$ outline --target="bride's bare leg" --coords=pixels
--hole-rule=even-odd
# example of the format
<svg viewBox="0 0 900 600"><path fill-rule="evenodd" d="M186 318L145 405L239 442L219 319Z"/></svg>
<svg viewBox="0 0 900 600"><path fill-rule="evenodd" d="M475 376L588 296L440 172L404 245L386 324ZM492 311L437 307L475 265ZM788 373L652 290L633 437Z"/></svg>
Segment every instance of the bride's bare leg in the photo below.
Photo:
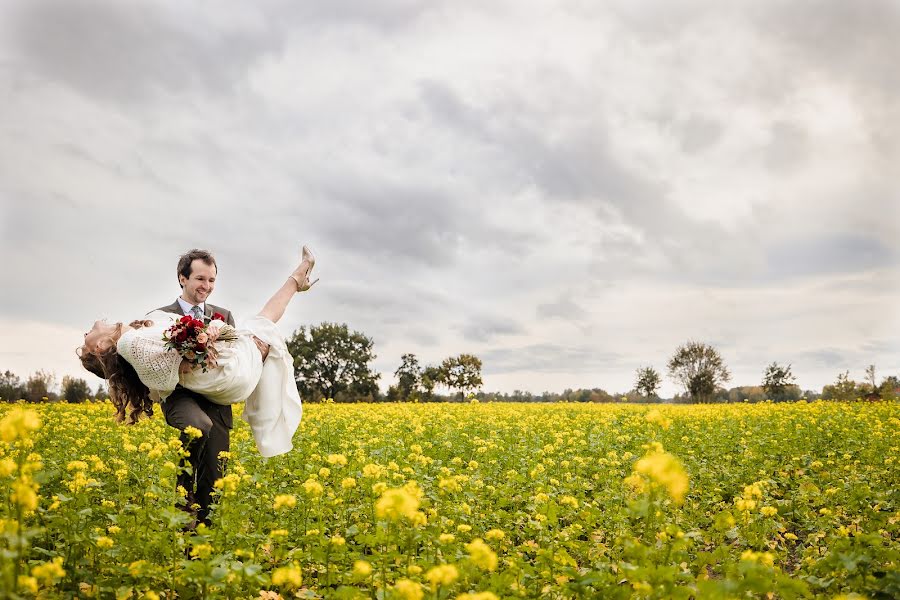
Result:
<svg viewBox="0 0 900 600"><path fill-rule="evenodd" d="M309 289L309 285L301 288L300 282L307 282L309 273L313 267L315 260L304 246L303 259L298 267L279 289L275 293L268 301L258 314L272 321L277 323L283 315L286 308L295 294L302 290Z"/></svg>

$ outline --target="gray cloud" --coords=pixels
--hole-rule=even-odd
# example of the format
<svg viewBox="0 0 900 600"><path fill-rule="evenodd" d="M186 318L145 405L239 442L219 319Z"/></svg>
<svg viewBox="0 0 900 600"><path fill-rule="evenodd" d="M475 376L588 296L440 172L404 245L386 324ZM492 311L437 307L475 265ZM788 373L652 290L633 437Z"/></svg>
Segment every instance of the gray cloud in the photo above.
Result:
<svg viewBox="0 0 900 600"><path fill-rule="evenodd" d="M898 256L893 250L885 246L877 240L858 233L849 233L827 236L815 235L799 236L790 242L770 247L768 261L770 274L777 279L785 279L800 276L827 273L840 273L857 272L897 264Z"/></svg>
<svg viewBox="0 0 900 600"><path fill-rule="evenodd" d="M567 345L548 343L543 343L514 348L503 347L490 349L482 353L485 373L492 374L513 372L564 373L589 374L593 373L598 376L611 369L623 368L626 363L623 357L619 354L586 345Z"/></svg>
<svg viewBox="0 0 900 600"><path fill-rule="evenodd" d="M234 21L226 27L208 28L210 22L198 21L199 13L176 11L160 2L128 4L104 0L81 0L76 1L40 0L19 4L7 28L13 33L22 56L34 73L49 81L63 83L84 94L129 103L199 92L228 94L239 84L241 75L255 61L268 52L277 51L279 42L263 22L248 20L238 27Z"/></svg>
<svg viewBox="0 0 900 600"><path fill-rule="evenodd" d="M479 315L470 319L458 328L466 340L477 342L484 342L491 341L498 337L522 334L526 333L525 329L521 324L510 318L501 316L491 315Z"/></svg>
<svg viewBox="0 0 900 600"><path fill-rule="evenodd" d="M794 123L780 121L773 124L772 129L772 138L766 150L765 159L765 164L770 168L777 171L792 171L805 161L810 152L809 138L805 131Z"/></svg>
<svg viewBox="0 0 900 600"><path fill-rule="evenodd" d="M714 145L716 141L720 139L724 127L722 123L716 120L704 117L701 115L694 114L678 125L678 131L682 147L685 152L692 153L702 152Z"/></svg>
<svg viewBox="0 0 900 600"><path fill-rule="evenodd" d="M539 304L536 311L538 318L559 318L564 320L576 322L583 321L588 315L586 310L566 296L561 296L557 301L553 302Z"/></svg>

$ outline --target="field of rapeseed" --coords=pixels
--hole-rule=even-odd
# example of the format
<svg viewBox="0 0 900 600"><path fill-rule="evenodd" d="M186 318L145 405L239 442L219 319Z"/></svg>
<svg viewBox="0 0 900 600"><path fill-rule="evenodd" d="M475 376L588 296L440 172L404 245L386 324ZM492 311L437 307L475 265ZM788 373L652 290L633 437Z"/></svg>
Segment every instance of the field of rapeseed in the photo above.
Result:
<svg viewBox="0 0 900 600"><path fill-rule="evenodd" d="M192 598L577 598L900 597L900 467L900 412L896 404L794 404L675 406L453 404L449 405L308 405L291 454L264 461L257 455L245 423L237 423L213 527L190 534L180 531L188 517L176 508L174 483L180 448L176 433L158 415L131 428L114 424L109 404L0 407L0 478L5 493L0 510L0 597Z"/></svg>

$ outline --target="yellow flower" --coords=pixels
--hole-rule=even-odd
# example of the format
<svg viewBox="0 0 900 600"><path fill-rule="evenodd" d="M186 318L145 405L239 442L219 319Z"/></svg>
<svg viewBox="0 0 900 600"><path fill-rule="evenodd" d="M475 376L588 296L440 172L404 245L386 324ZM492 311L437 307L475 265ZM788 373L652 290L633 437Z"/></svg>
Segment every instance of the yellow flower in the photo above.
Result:
<svg viewBox="0 0 900 600"><path fill-rule="evenodd" d="M735 499L735 505L737 509L743 511L748 512L754 509L757 504L755 500L742 498Z"/></svg>
<svg viewBox="0 0 900 600"><path fill-rule="evenodd" d="M441 543L452 543L455 539L455 535L448 533L441 533L438 538Z"/></svg>
<svg viewBox="0 0 900 600"><path fill-rule="evenodd" d="M207 544L198 544L191 549L190 554L191 557L196 558L203 560L207 559L211 554L213 549L211 545Z"/></svg>
<svg viewBox="0 0 900 600"><path fill-rule="evenodd" d="M62 567L63 557L56 557L50 562L43 563L32 568L31 575L47 586L52 585L55 581L64 577L66 573Z"/></svg>
<svg viewBox="0 0 900 600"><path fill-rule="evenodd" d="M383 472L383 468L375 464L369 463L364 466L362 471L364 476L368 478L376 478L380 476Z"/></svg>
<svg viewBox="0 0 900 600"><path fill-rule="evenodd" d="M38 583L35 577L23 575L18 575L18 585L19 589L27 592L33 594L37 594L38 590Z"/></svg>
<svg viewBox="0 0 900 600"><path fill-rule="evenodd" d="M329 464L334 465L342 466L346 466L348 461L345 455L341 454L329 454L326 460Z"/></svg>
<svg viewBox="0 0 900 600"><path fill-rule="evenodd" d="M37 431L40 427L40 420L38 414L34 410L17 407L9 411L6 416L0 419L0 440L10 443L18 439L24 439L28 438L31 431Z"/></svg>
<svg viewBox="0 0 900 600"><path fill-rule="evenodd" d="M459 574L457 569L454 565L448 564L433 567L426 572L425 577L431 584L432 590L436 590L438 586L451 584L458 578Z"/></svg>
<svg viewBox="0 0 900 600"><path fill-rule="evenodd" d="M329 477L331 473L330 469L323 467L319 470L318 475L323 479L325 479Z"/></svg>
<svg viewBox="0 0 900 600"><path fill-rule="evenodd" d="M320 497L323 493L324 489L322 485L318 482L312 479L307 479L302 485L304 490L307 495L313 498Z"/></svg>
<svg viewBox="0 0 900 600"><path fill-rule="evenodd" d="M677 458L668 453L659 451L654 448L651 453L646 455L635 463L634 472L647 477L656 484L666 489L671 498L678 504L682 503L689 486L687 473Z"/></svg>
<svg viewBox="0 0 900 600"><path fill-rule="evenodd" d="M17 470L17 466L16 462L9 458L5 458L0 461L0 477L6 477L12 474Z"/></svg>
<svg viewBox="0 0 900 600"><path fill-rule="evenodd" d="M346 477L341 482L341 487L344 489L351 489L356 487L356 479L352 477Z"/></svg>
<svg viewBox="0 0 900 600"><path fill-rule="evenodd" d="M663 416L661 412L657 409L652 409L654 410L649 411L645 417L646 421L652 423L658 424L664 429L669 429L671 424L671 420Z"/></svg>
<svg viewBox="0 0 900 600"><path fill-rule="evenodd" d="M113 547L114 541L110 538L106 536L102 536L97 538L96 543L99 548L108 549Z"/></svg>
<svg viewBox="0 0 900 600"><path fill-rule="evenodd" d="M372 574L372 566L369 562L362 560L358 560L354 562L352 573L356 577L361 578L365 578Z"/></svg>
<svg viewBox="0 0 900 600"><path fill-rule="evenodd" d="M756 562L768 566L774 566L774 555L769 552L757 552L750 550L746 550L741 555L741 560L752 562Z"/></svg>
<svg viewBox="0 0 900 600"><path fill-rule="evenodd" d="M494 571L497 567L498 561L498 557L486 543L481 538L477 538L465 546L470 555L470 559L474 564L483 569L490 571Z"/></svg>
<svg viewBox="0 0 900 600"><path fill-rule="evenodd" d="M197 439L203 436L203 434L201 430L197 428L192 426L187 426L182 432L192 439Z"/></svg>
<svg viewBox="0 0 900 600"><path fill-rule="evenodd" d="M498 596L491 592L479 592L475 593L467 593L461 594L456 597L456 600L499 600Z"/></svg>
<svg viewBox="0 0 900 600"><path fill-rule="evenodd" d="M299 588L302 584L302 575L300 567L295 563L291 566L281 567L275 570L272 575L272 581L273 585L282 586L290 589Z"/></svg>
<svg viewBox="0 0 900 600"><path fill-rule="evenodd" d="M401 579L396 581L393 587L393 591L396 596L404 600L421 600L424 595L421 585L408 579Z"/></svg>
<svg viewBox="0 0 900 600"><path fill-rule="evenodd" d="M276 496L274 500L273 509L278 510L288 508L295 508L297 501L295 496L287 494L281 494Z"/></svg>
<svg viewBox="0 0 900 600"><path fill-rule="evenodd" d="M24 477L15 480L11 485L12 491L10 495L10 499L13 503L18 505L24 512L31 512L37 509L38 501L38 497L36 492L38 487L29 477Z"/></svg>
<svg viewBox="0 0 900 600"><path fill-rule="evenodd" d="M393 521L399 521L403 516L410 520L414 519L419 507L419 500L405 488L387 489L376 503L375 508L376 515L380 518L386 518Z"/></svg>
<svg viewBox="0 0 900 600"><path fill-rule="evenodd" d="M345 545L346 541L344 537L337 535L331 536L330 543L333 545L337 546L341 546Z"/></svg>
<svg viewBox="0 0 900 600"><path fill-rule="evenodd" d="M225 477L216 480L213 488L222 490L224 495L228 496L235 494L240 483L241 479L239 475L234 473L223 476Z"/></svg>
<svg viewBox="0 0 900 600"><path fill-rule="evenodd" d="M760 513L764 516L768 516L767 517L776 515L778 512L777 508L769 506L765 506L760 509Z"/></svg>
<svg viewBox="0 0 900 600"><path fill-rule="evenodd" d="M560 498L559 503L563 505L567 505L573 508L578 508L579 504L578 500L572 496L565 495Z"/></svg>
<svg viewBox="0 0 900 600"><path fill-rule="evenodd" d="M143 600L160 600L160 597L156 592L148 590L148 591L144 592L143 596Z"/></svg>
<svg viewBox="0 0 900 600"><path fill-rule="evenodd" d="M128 569L129 574L133 577L138 577L142 574L144 567L148 564L146 560L139 560L133 562L129 564Z"/></svg>

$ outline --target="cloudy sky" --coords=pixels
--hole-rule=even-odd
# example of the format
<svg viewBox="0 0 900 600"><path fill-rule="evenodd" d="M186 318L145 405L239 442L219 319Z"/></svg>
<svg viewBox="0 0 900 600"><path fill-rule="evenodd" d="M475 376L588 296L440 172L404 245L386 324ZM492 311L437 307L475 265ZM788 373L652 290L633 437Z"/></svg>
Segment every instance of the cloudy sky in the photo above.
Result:
<svg viewBox="0 0 900 600"><path fill-rule="evenodd" d="M20 0L0 3L0 366L24 377L38 369L82 376L73 351L97 317L128 321L177 297L176 258L189 247L209 247L220 262L219 280L211 300L245 316L253 314L294 265L302 242L315 249L321 281L311 293L297 298L280 324L286 335L302 324L341 321L373 338L383 388L391 382L402 353L413 352L426 364L466 351L483 358L485 390L630 389L637 366L651 365L662 371L676 346L692 338L716 345L734 374L732 384L758 384L769 361L790 362L803 388L820 388L845 369L859 380L870 362L884 375L900 373L900 196L896 172L900 157L900 2L892 0L753 2L534 0L234 1ZM663 394L677 391L667 379Z"/></svg>

